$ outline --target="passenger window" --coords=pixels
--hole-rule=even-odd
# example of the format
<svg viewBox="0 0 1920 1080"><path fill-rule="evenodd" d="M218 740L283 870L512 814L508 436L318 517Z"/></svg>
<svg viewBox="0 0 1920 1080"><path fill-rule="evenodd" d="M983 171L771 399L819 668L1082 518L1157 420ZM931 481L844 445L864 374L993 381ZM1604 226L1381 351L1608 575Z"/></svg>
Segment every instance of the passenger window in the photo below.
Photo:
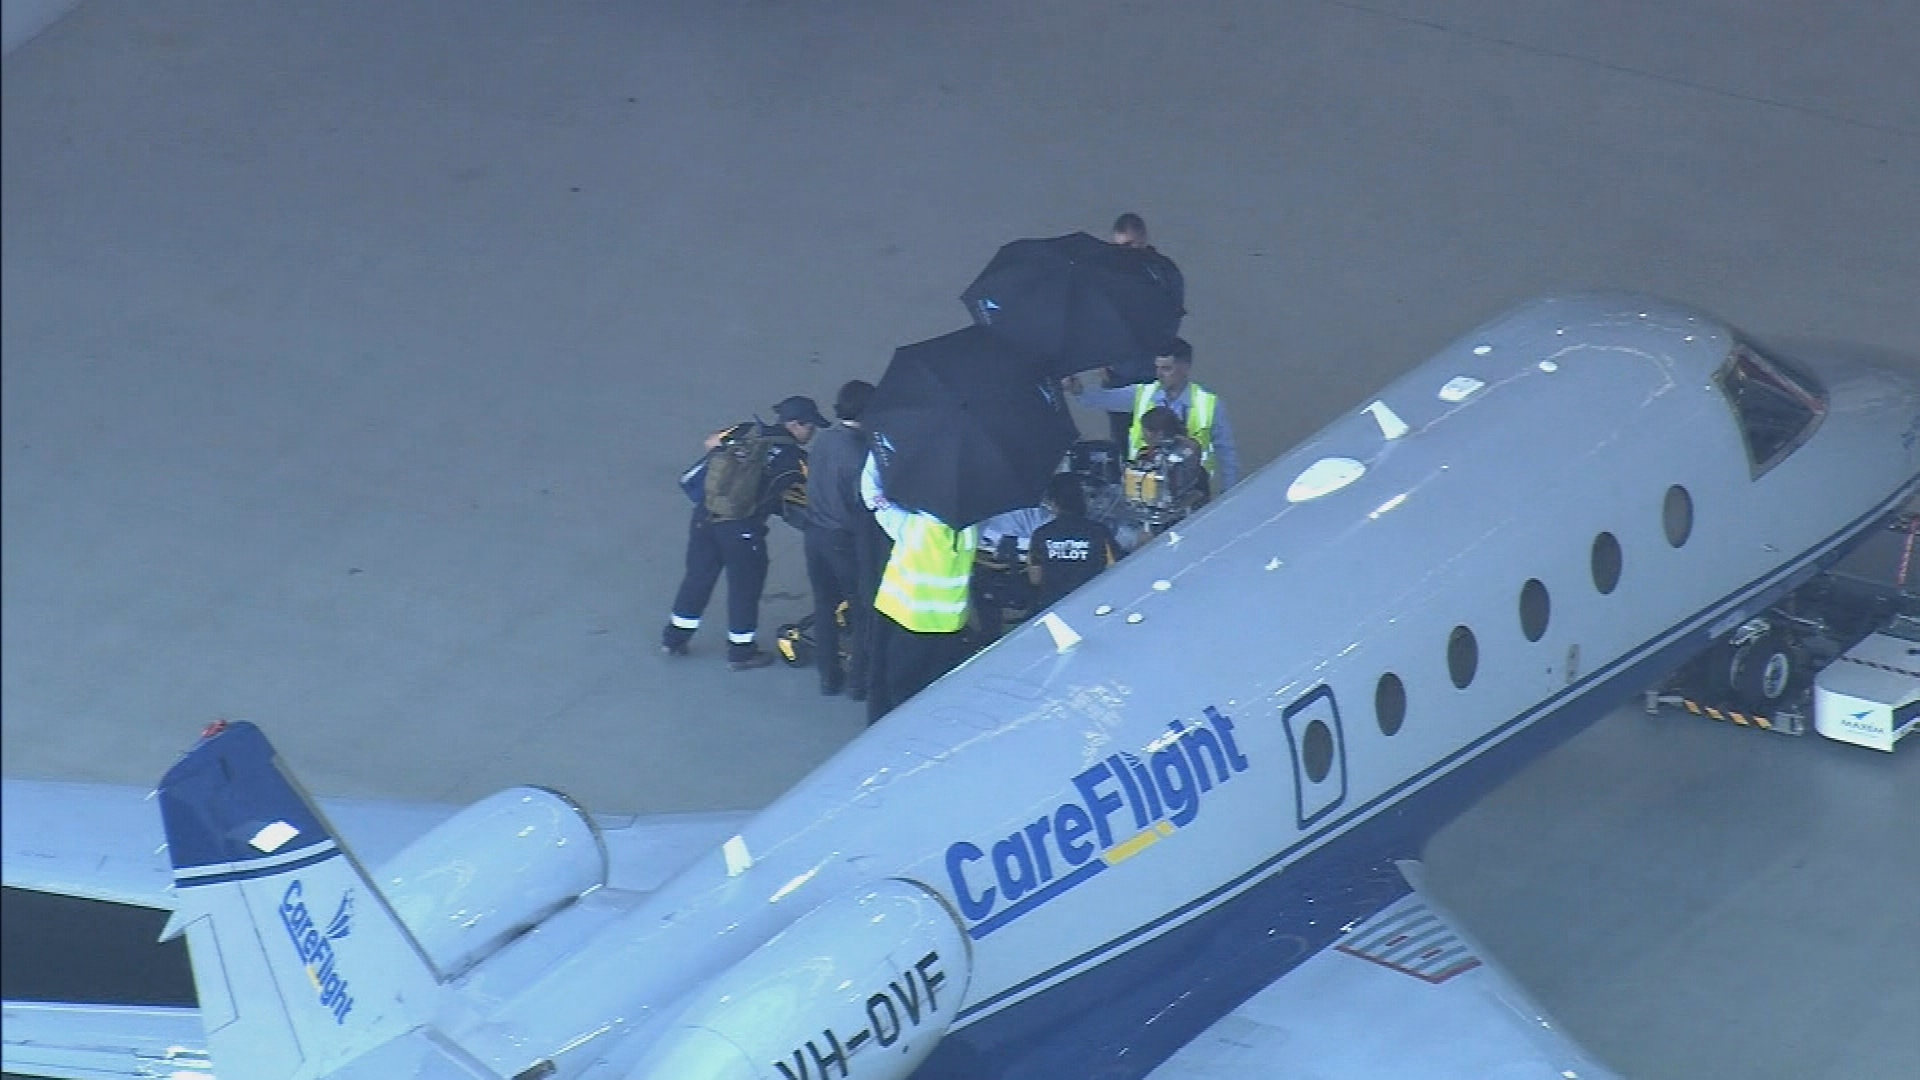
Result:
<svg viewBox="0 0 1920 1080"><path fill-rule="evenodd" d="M1824 416L1827 405L1824 390L1808 376L1756 351L1749 343L1737 343L1714 379L1730 404L1744 440L1753 478L1758 478L1788 456L1809 438Z"/></svg>
<svg viewBox="0 0 1920 1080"><path fill-rule="evenodd" d="M1458 625L1453 630L1448 641L1447 658L1450 676L1456 688L1465 689L1470 685L1477 671L1478 654L1477 641L1471 629L1463 625Z"/></svg>
<svg viewBox="0 0 1920 1080"><path fill-rule="evenodd" d="M1377 723L1382 734L1392 736L1400 730L1405 719L1407 700L1405 688L1398 676L1392 673L1381 675L1377 683L1375 699Z"/></svg>
<svg viewBox="0 0 1920 1080"><path fill-rule="evenodd" d="M1591 554L1591 571L1595 589L1603 595L1609 595L1617 588L1623 569L1623 554L1618 539L1609 532L1601 532L1594 539Z"/></svg>
<svg viewBox="0 0 1920 1080"><path fill-rule="evenodd" d="M1302 761L1309 781L1317 785L1328 777L1333 761L1334 742L1331 730L1324 720L1316 717L1308 725L1302 738Z"/></svg>
<svg viewBox="0 0 1920 1080"><path fill-rule="evenodd" d="M1550 597L1544 584L1536 579L1529 579L1523 586L1520 596L1519 611L1523 633L1529 642L1538 642L1543 637L1549 623L1550 611Z"/></svg>
<svg viewBox="0 0 1920 1080"><path fill-rule="evenodd" d="M1685 545L1690 536L1693 525L1693 507L1689 491L1682 486L1674 485L1667 490L1663 506L1663 524L1666 537L1671 546L1677 549Z"/></svg>

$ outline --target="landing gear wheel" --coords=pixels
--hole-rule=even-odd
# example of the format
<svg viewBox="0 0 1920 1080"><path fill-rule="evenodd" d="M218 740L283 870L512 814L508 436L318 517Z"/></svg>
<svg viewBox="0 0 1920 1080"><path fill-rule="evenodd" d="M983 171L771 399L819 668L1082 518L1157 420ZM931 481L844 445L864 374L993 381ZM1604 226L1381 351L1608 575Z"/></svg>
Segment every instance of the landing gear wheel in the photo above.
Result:
<svg viewBox="0 0 1920 1080"><path fill-rule="evenodd" d="M1727 663L1726 676L1730 692L1742 708L1768 715L1783 703L1794 686L1800 667L1796 651L1788 636L1777 631L1770 631L1733 649Z"/></svg>

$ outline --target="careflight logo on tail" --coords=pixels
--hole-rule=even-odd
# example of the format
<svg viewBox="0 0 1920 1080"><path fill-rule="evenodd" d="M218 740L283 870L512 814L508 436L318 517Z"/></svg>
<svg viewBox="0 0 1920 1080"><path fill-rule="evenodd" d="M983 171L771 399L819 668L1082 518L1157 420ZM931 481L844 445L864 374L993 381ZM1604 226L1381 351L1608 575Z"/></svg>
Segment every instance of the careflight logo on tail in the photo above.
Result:
<svg viewBox="0 0 1920 1080"><path fill-rule="evenodd" d="M343 1025L354 1003L347 980L338 970L332 942L349 937L352 931L353 899L351 888L343 894L338 907L324 928L317 927L305 902L302 881L296 879L289 884L279 908L279 914L322 1006L330 1010L337 1024Z"/></svg>
<svg viewBox="0 0 1920 1080"><path fill-rule="evenodd" d="M1249 760L1236 745L1233 720L1210 706L1203 711L1205 722L1189 726L1177 720L1140 755L1116 753L1076 774L1070 782L1078 796L985 848L964 839L949 846L945 860L953 892L973 940L981 939L1103 871L1141 853L1197 819L1204 795L1249 768Z"/></svg>

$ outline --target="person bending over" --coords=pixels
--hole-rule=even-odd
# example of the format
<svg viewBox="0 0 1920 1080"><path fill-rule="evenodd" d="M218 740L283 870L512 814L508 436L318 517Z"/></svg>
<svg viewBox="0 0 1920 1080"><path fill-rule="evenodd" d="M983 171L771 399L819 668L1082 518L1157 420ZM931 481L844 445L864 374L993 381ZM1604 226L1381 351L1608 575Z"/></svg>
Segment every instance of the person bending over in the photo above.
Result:
<svg viewBox="0 0 1920 1080"><path fill-rule="evenodd" d="M812 399L794 395L774 406L776 424L750 420L706 438L707 455L681 475L681 487L694 502L686 544L685 567L661 641L661 651L670 656L686 656L716 584L724 572L728 583L728 661L733 670L747 670L771 664L774 655L756 646L759 605L769 566L766 542L768 514L778 511L790 524L800 525L805 503L799 494L805 479L805 445L826 422Z"/></svg>

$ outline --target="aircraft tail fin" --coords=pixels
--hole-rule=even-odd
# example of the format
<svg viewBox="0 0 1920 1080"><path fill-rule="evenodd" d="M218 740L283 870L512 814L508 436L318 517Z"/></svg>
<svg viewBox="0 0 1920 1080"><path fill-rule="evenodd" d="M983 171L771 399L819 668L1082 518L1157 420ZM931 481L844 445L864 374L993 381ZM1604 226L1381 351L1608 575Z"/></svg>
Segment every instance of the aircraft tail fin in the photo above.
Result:
<svg viewBox="0 0 1920 1080"><path fill-rule="evenodd" d="M245 1075L282 1080L320 1076L426 1021L437 995L438 975L367 874L338 840L311 799L283 769L266 737L251 723L216 724L164 777L158 791L178 902L167 934L185 932L213 1061L246 1062Z"/></svg>

